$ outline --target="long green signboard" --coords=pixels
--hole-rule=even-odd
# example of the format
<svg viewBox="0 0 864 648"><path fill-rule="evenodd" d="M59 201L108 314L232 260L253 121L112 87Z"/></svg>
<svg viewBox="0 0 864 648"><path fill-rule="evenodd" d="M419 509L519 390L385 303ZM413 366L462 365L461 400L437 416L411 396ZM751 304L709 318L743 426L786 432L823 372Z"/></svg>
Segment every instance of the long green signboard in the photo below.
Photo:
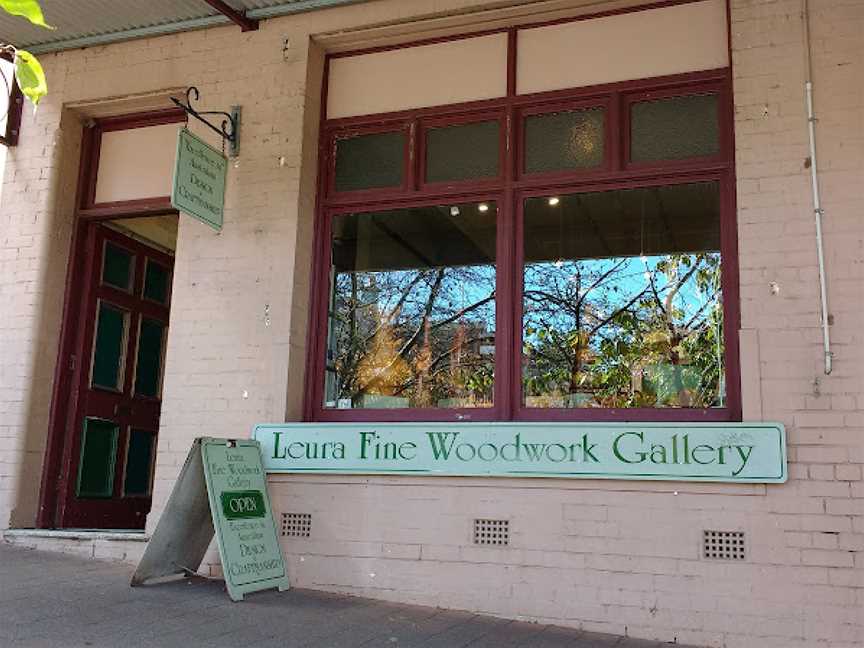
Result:
<svg viewBox="0 0 864 648"><path fill-rule="evenodd" d="M294 424L263 424L256 426L253 437L261 443L265 471L273 473L318 473L593 478L765 483L781 483L787 480L785 427L779 423L660 424L648 423L594 424L566 423L354 423L348 424L302 423Z"/></svg>
<svg viewBox="0 0 864 648"><path fill-rule="evenodd" d="M171 200L172 206L182 212L186 213L203 222L218 231L222 229L226 178L228 160L223 154L184 128L179 131Z"/></svg>

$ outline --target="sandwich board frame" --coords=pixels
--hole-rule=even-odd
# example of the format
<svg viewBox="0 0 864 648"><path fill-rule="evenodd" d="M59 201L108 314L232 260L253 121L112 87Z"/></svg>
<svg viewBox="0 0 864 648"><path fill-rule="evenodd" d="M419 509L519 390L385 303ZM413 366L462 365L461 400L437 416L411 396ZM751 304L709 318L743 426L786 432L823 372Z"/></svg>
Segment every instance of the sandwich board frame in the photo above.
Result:
<svg viewBox="0 0 864 648"><path fill-rule="evenodd" d="M247 593L272 588L284 591L289 587L287 571L279 543L266 484L259 443L253 440L239 440L202 437L194 441L154 533L132 578L131 585L136 586L153 579L176 574L191 574L198 570L214 534L216 538L228 593L232 600L241 601Z"/></svg>

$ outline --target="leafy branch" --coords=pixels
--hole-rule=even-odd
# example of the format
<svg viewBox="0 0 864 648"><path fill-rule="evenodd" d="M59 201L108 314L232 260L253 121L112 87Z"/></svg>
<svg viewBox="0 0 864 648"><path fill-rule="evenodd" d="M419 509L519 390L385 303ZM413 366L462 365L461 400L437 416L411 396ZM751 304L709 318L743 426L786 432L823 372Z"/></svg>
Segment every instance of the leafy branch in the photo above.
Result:
<svg viewBox="0 0 864 648"><path fill-rule="evenodd" d="M47 93L47 82L41 63L33 54L8 43L0 43L0 55L11 60L14 66L14 74L15 80L22 93L36 106ZM0 0L0 8L11 15L23 17L35 25L48 29L55 29L45 22L42 10L37 0Z"/></svg>

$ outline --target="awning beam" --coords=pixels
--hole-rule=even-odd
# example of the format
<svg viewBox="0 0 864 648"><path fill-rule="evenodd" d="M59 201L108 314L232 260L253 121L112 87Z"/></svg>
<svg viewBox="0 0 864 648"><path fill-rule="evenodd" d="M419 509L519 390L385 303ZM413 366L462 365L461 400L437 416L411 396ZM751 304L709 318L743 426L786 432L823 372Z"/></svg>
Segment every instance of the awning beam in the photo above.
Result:
<svg viewBox="0 0 864 648"><path fill-rule="evenodd" d="M258 30L259 24L259 20L247 17L246 13L238 11L222 0L203 0L209 5L217 11L222 14L241 27L242 32Z"/></svg>

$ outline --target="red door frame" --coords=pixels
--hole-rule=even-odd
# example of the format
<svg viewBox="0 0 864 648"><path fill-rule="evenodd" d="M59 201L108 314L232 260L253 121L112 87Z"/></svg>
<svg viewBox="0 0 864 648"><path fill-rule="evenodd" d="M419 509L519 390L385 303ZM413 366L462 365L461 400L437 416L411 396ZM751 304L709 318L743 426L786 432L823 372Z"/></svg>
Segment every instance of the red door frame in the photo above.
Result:
<svg viewBox="0 0 864 648"><path fill-rule="evenodd" d="M39 505L36 522L37 528L56 528L60 520L60 509L63 498L74 478L69 462L72 444L68 443L72 434L82 375L81 367L90 364L82 361L86 354L84 347L85 331L79 313L87 291L85 279L92 275L95 258L87 252L93 241L94 224L107 220L176 213L170 202L170 196L106 203L95 203L95 193L102 134L106 132L183 122L186 116L180 109L169 109L99 119L92 126L84 128L78 178L73 230L66 276L58 355L54 373L47 439L41 479Z"/></svg>

